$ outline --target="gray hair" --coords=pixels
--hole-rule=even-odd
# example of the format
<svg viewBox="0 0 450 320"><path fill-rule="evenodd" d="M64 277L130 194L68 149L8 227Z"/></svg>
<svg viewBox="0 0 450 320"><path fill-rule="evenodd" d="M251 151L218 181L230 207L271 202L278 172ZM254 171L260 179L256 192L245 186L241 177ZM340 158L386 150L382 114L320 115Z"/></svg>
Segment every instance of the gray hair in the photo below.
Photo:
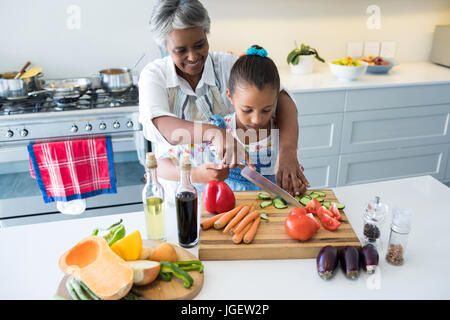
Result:
<svg viewBox="0 0 450 320"><path fill-rule="evenodd" d="M154 40L160 47L165 48L167 35L174 30L176 30L199 26L203 28L206 34L208 34L210 30L210 19L207 11L199 0L158 0L154 7L150 21L150 26Z"/></svg>

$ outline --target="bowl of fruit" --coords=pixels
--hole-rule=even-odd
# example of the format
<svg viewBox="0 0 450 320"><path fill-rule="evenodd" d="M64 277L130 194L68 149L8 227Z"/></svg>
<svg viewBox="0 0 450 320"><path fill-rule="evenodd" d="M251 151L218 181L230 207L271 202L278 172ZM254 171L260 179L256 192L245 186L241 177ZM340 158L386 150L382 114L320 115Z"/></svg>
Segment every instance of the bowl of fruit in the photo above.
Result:
<svg viewBox="0 0 450 320"><path fill-rule="evenodd" d="M367 73L387 73L394 66L393 62L387 59L383 59L383 58L379 56L375 57L372 55L367 55L364 57L356 59L359 61L368 62Z"/></svg>
<svg viewBox="0 0 450 320"><path fill-rule="evenodd" d="M339 80L346 81L351 81L355 80L363 74L366 70L368 66L368 63L364 61L359 61L351 57L347 57L342 59L333 61L329 63L330 70Z"/></svg>

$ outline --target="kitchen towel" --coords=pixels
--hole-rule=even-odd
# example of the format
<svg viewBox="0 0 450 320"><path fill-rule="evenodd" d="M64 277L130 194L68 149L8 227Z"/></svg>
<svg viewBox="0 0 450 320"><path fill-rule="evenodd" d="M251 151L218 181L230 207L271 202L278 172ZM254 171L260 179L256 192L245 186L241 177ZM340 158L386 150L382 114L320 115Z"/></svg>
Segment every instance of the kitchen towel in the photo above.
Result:
<svg viewBox="0 0 450 320"><path fill-rule="evenodd" d="M68 140L45 143L29 143L28 149L31 172L31 176L36 179L45 203L57 201L69 201L77 199L83 199L101 194L110 193L117 193L114 170L113 153L111 141L110 137L98 138L72 140Z"/></svg>

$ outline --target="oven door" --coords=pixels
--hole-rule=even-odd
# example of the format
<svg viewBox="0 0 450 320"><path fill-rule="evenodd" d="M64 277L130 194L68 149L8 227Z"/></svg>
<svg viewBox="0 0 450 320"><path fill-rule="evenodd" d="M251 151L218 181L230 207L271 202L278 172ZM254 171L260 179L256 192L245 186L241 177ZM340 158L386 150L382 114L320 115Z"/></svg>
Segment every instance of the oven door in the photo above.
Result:
<svg viewBox="0 0 450 320"><path fill-rule="evenodd" d="M117 194L104 194L92 197L86 199L86 211L79 215L67 215L60 213L56 207L56 202L44 203L41 192L35 179L31 177L28 159L27 144L23 142L9 145L6 149L4 145L0 151L0 227L7 227L11 226L70 219L138 211L142 210L141 192L144 185L143 180L144 175L143 158L148 148L148 145L142 135L142 131L135 131L110 135L113 147Z"/></svg>

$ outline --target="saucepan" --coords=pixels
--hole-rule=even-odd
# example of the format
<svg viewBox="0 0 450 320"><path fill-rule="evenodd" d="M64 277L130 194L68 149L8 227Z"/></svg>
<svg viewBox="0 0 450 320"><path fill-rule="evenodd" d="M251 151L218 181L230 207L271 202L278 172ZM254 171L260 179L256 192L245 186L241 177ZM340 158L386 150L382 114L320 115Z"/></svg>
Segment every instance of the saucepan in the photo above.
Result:
<svg viewBox="0 0 450 320"><path fill-rule="evenodd" d="M40 73L34 76L24 78L14 79L19 72L5 72L0 74L0 97L6 98L8 100L16 100L27 99L31 92L38 91L42 89L42 80L40 79L44 74Z"/></svg>
<svg viewBox="0 0 450 320"><path fill-rule="evenodd" d="M108 69L104 69L100 71L99 70L101 83L106 92L111 93L119 93L117 94L123 93L132 87L133 83L131 69L127 68L112 68Z"/></svg>

